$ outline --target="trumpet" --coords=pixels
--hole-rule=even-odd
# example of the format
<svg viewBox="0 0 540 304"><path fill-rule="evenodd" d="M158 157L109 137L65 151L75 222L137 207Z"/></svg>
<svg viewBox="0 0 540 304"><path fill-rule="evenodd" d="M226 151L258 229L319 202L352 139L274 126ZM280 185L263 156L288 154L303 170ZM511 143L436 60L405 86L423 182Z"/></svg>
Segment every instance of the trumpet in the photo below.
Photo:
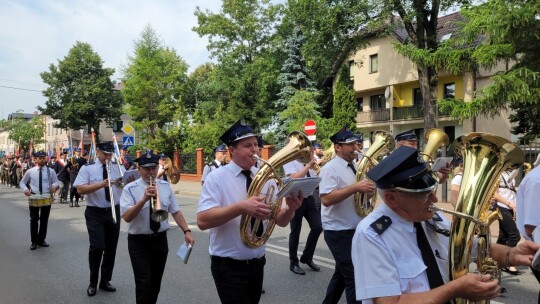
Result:
<svg viewBox="0 0 540 304"><path fill-rule="evenodd" d="M117 220L116 216L115 205L113 186L113 183L111 183L111 173L110 166L109 164L110 160L106 160L105 162L107 174L108 178L107 177L109 191L110 197L110 201L112 213L113 223L116 224L117 224Z"/></svg>
<svg viewBox="0 0 540 304"><path fill-rule="evenodd" d="M155 186L156 190L155 197L150 197L150 208L152 208L151 216L152 220L156 221L157 222L161 222L167 220L168 216L168 212L165 210L163 210L160 202L159 195L158 184L155 179L154 177L150 177L149 180L149 185L151 186Z"/></svg>

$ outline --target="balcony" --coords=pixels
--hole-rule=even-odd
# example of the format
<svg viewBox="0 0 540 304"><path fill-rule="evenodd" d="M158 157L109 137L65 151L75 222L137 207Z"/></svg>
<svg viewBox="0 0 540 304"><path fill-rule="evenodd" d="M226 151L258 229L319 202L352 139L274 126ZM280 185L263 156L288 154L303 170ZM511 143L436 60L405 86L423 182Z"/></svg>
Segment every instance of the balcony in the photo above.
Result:
<svg viewBox="0 0 540 304"><path fill-rule="evenodd" d="M366 112L357 112L357 114L356 121L360 123L380 122L385 121L389 121L390 119L390 110L388 109L384 109L382 110L378 110Z"/></svg>
<svg viewBox="0 0 540 304"><path fill-rule="evenodd" d="M416 105L417 106L405 107L397 107L393 108L393 120L403 120L420 118L424 117L423 108L422 106ZM438 112L438 116L447 116L450 114L449 111L444 111L443 113L440 109Z"/></svg>

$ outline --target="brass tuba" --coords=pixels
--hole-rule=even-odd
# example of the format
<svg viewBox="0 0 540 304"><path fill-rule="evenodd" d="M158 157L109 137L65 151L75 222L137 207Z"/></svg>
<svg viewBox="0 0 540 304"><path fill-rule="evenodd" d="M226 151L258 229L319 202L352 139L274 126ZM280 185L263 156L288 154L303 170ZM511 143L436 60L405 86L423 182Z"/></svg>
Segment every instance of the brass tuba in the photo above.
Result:
<svg viewBox="0 0 540 304"><path fill-rule="evenodd" d="M367 178L366 173L374 167L386 154L394 149L395 145L395 140L388 132L380 130L373 133L373 143L360 161L357 168L356 179L357 182ZM364 193L356 192L354 195L354 205L356 213L360 216L363 217L367 216L374 208L377 197L377 189L371 193Z"/></svg>
<svg viewBox="0 0 540 304"><path fill-rule="evenodd" d="M323 166L335 157L335 152L333 144L331 147L323 151L323 158L322 156L323 161L321 165L316 164L311 168L314 170L315 174L319 175L320 171L322 167Z"/></svg>
<svg viewBox="0 0 540 304"><path fill-rule="evenodd" d="M470 133L455 139L455 152L463 158L464 171L456 206L456 211L449 211L431 205L430 209L454 214L452 222L449 247L449 260L450 280L461 277L469 272L470 254L473 243L473 238L476 234L478 241L478 248L477 269L484 274L489 274L496 279L500 279L500 271L496 263L490 256L489 247L490 243L490 224L500 216L500 212L489 212L490 202L494 192L498 186L498 181L501 173L508 168L515 168L524 162L525 156L519 146L501 137L486 133ZM456 299L454 303L469 303L464 299ZM484 304L490 301L483 301Z"/></svg>
<svg viewBox="0 0 540 304"><path fill-rule="evenodd" d="M431 166L433 163L438 149L447 146L449 143L449 138L447 134L443 131L439 129L433 129L427 130L424 137L426 141L426 144L422 153L420 153L425 162Z"/></svg>
<svg viewBox="0 0 540 304"><path fill-rule="evenodd" d="M313 149L310 141L305 134L295 131L289 135L289 143L267 161L263 160L256 155L253 156L258 160L262 160L263 164L258 172L255 176L248 190L248 197L257 196L261 195L264 188L271 179L275 180L276 184L269 187L267 193L265 193L265 203L271 206L271 213L264 231L259 237L256 233L258 229L259 225L263 225L262 221L245 214L241 216L240 232L241 238L247 247L254 248L259 247L267 241L275 227L277 214L279 213L281 206L280 200L273 202L276 187L282 188L282 181L275 170L284 164L296 160L306 163L311 160Z"/></svg>
<svg viewBox="0 0 540 304"><path fill-rule="evenodd" d="M169 157L166 157L164 161L165 161L165 165L169 167L168 168L166 172L168 179L169 177L169 182L173 184L177 184L179 182L180 176L180 170L175 166L174 165L172 161Z"/></svg>

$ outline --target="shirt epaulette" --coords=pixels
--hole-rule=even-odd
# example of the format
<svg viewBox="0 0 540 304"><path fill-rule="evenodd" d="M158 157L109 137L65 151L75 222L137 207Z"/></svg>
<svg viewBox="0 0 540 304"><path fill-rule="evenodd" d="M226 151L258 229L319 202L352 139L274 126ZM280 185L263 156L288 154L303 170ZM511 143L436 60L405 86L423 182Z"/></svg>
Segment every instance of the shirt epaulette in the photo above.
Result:
<svg viewBox="0 0 540 304"><path fill-rule="evenodd" d="M382 216L371 224L370 226L374 229L377 234L381 235L392 223L392 221L390 217L384 215Z"/></svg>
<svg viewBox="0 0 540 304"><path fill-rule="evenodd" d="M96 161L92 160L83 165L86 166L95 164L95 162Z"/></svg>

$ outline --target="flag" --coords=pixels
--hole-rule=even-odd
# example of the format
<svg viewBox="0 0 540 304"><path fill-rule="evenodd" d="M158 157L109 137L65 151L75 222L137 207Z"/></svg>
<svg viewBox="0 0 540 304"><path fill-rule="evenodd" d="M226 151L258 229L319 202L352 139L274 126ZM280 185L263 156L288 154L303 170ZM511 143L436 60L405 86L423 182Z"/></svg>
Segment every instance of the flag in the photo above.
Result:
<svg viewBox="0 0 540 304"><path fill-rule="evenodd" d="M50 147L51 146L48 146L47 155L48 155L48 159L50 160L52 156L52 151Z"/></svg>
<svg viewBox="0 0 540 304"><path fill-rule="evenodd" d="M83 143L84 131L83 129L80 129L80 139L79 148L81 152L82 155L84 155L84 147Z"/></svg>
<svg viewBox="0 0 540 304"><path fill-rule="evenodd" d="M91 128L90 139L91 143L89 155L89 160L95 159L96 157L96 150L95 137L95 133L93 128Z"/></svg>
<svg viewBox="0 0 540 304"><path fill-rule="evenodd" d="M68 154L67 158L69 159L69 158L73 157L72 145L71 130L69 131L68 140Z"/></svg>
<svg viewBox="0 0 540 304"><path fill-rule="evenodd" d="M124 162L120 155L119 148L117 141L116 135L114 131L112 134L113 145L114 147L114 152L116 160L121 164Z"/></svg>

